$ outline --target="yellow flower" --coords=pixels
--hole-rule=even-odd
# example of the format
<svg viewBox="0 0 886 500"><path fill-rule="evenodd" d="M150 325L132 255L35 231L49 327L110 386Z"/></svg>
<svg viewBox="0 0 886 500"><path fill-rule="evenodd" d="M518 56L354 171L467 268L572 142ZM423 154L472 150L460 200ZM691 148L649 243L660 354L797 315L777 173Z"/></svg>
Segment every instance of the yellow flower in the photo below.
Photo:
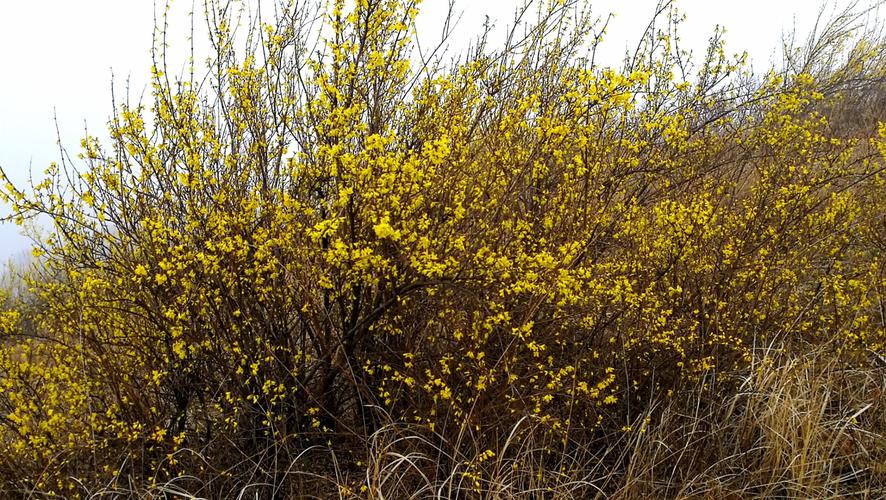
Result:
<svg viewBox="0 0 886 500"><path fill-rule="evenodd" d="M401 236L401 232L392 227L389 222L389 218L385 215L378 224L374 225L373 229L377 237L381 239L390 239L395 241L399 240Z"/></svg>

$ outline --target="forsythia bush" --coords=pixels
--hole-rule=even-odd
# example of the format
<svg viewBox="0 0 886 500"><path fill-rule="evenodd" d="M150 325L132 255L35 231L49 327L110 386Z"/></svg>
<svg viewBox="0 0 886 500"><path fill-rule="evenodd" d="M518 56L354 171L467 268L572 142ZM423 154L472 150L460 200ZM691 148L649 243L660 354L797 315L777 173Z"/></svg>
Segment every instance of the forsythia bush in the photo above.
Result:
<svg viewBox="0 0 886 500"><path fill-rule="evenodd" d="M878 86L843 86L842 82L883 82L883 47L857 44L838 68L807 67L750 78L741 58L728 58L716 36L705 60L691 75L674 40L678 16L665 13L667 29L649 32L621 70L599 67L592 58L599 27L574 3L538 6L538 21L499 51L481 44L458 61L420 60L411 35L416 6L405 0L361 0L350 6L336 0L325 15L291 4L273 25L253 25L243 48L235 37L236 17L213 3L207 5L215 50L206 77L175 78L161 65L154 67L151 104L122 103L109 123L111 144L84 138L79 161L50 165L44 181L25 191L8 184L2 195L20 222L40 215L53 229L34 241L38 267L28 276L32 297L3 297L0 327L0 481L10 490L82 495L81 485L102 485L127 476L155 482L182 475L236 482L243 470L258 470L263 480L286 490L288 466L309 446L322 445L350 454L339 458L359 468L368 437L388 423L409 423L433 441L463 443L492 457L517 423L525 418L565 447L618 432L646 408L650 395L672 392L713 372L711 383L728 385L730 372L748 365L752 347L781 341L796 345L831 343L848 360L886 351L883 313L886 125L869 120L849 130L833 120L842 100ZM316 47L305 33L315 18L323 23ZM446 468L461 460L454 455L432 466Z"/></svg>

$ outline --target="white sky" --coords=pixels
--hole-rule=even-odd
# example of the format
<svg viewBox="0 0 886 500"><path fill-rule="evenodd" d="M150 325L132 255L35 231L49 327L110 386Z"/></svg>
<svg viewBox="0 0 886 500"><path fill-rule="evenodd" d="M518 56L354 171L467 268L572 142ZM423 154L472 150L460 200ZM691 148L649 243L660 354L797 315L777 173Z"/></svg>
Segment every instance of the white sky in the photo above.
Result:
<svg viewBox="0 0 886 500"><path fill-rule="evenodd" d="M75 154L86 125L92 135L104 135L106 121L111 112L110 94L112 69L119 92L128 77L134 98L145 89L150 67L150 51L154 21L153 0L0 0L0 164L21 186L31 166L37 178L48 164L59 159L53 113L57 115L62 144ZM756 68L765 68L780 44L782 32L795 26L804 34L811 28L819 9L819 0L677 0L676 5L688 15L681 37L686 48L702 52L715 25L725 25L728 52L747 50ZM635 44L654 10L656 0L591 0L591 5L601 17L613 11L617 16L611 23L603 49L604 63L617 64L626 47ZM454 52L480 31L486 14L502 28L511 20L517 0L456 0L456 11L463 13L451 43ZM187 58L190 0L175 0L170 31L183 34L171 42L172 61L180 66ZM447 7L447 0L424 0L418 24L420 39L438 37L437 26ZM0 224L0 260L25 252L30 245L13 224ZM197 0L197 24L202 23L202 0ZM851 0L831 0L837 5L845 5ZM0 214L7 214L7 208L0 205Z"/></svg>

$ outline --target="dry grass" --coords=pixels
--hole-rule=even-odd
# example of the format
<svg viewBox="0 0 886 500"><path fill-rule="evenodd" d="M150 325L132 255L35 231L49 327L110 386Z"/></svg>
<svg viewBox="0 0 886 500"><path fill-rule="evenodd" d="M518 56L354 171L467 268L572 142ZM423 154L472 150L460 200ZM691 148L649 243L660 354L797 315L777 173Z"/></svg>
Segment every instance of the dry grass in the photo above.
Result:
<svg viewBox="0 0 886 500"><path fill-rule="evenodd" d="M651 495L678 498L841 498L845 497L876 498L886 494L885 448L886 412L882 399L886 376L882 367L846 368L834 357L822 350L801 356L769 350L762 352L750 372L743 375L740 390L723 405L707 403L715 400L700 393L667 403L659 411L659 417L630 439L630 463L624 480L614 496L621 498L644 498Z"/></svg>

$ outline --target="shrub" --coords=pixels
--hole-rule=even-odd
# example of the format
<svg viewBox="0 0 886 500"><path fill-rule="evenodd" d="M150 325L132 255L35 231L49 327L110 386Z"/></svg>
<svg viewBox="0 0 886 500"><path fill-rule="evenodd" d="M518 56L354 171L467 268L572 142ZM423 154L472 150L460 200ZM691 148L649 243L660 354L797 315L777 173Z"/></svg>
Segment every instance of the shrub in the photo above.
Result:
<svg viewBox="0 0 886 500"><path fill-rule="evenodd" d="M733 374L750 367L754 346L828 344L838 358L861 364L869 352L884 353L883 291L884 169L886 125L863 121L851 136L841 135L832 121L847 92L860 96L884 81L883 47L867 36L857 40L844 64L784 70L754 80L715 34L703 64L693 71L675 41L679 15L662 8L665 29L650 30L622 69L600 68L593 57L601 29L581 2L540 4L525 37L512 36L501 50L488 48L485 35L462 60L416 59L411 34L417 5L403 0L362 0L349 7L337 0L326 13L298 3L282 9L274 24L246 24L245 51L236 48L236 20L226 4L206 4L215 53L205 77L173 77L159 61L154 67L151 105L121 103L109 124L111 144L87 136L79 159L51 165L44 181L25 192L9 184L3 194L18 220L47 215L55 231L34 243L42 262L30 279L35 304L2 316L0 464L7 490L81 494L125 479L160 486L182 475L181 486L225 495L260 483L266 496L324 488L315 478L336 470L344 492L370 487L362 468L376 450L373 437L402 425L440 453L433 463L414 463L423 475L455 476L481 496L512 439L536 439L551 450L538 459L555 461L595 442L614 443L656 399L702 384L712 399L736 389ZM317 446L335 451L331 460L298 461ZM23 314L33 326L17 328Z"/></svg>

